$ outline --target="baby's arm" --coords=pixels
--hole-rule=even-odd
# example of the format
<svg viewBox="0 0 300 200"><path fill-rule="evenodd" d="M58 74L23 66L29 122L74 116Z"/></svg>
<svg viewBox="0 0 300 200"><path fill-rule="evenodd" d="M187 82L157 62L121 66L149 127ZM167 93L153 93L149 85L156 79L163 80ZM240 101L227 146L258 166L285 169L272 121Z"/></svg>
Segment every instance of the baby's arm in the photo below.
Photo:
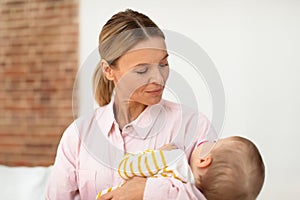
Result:
<svg viewBox="0 0 300 200"><path fill-rule="evenodd" d="M118 170L119 175L125 180L127 180L135 176L148 177L152 177L156 175L160 172L168 167L168 166L176 161L176 156L181 156L179 155L183 153L173 144L168 144L163 146L158 150L146 150L142 152L135 154L130 154L126 155L119 165Z"/></svg>

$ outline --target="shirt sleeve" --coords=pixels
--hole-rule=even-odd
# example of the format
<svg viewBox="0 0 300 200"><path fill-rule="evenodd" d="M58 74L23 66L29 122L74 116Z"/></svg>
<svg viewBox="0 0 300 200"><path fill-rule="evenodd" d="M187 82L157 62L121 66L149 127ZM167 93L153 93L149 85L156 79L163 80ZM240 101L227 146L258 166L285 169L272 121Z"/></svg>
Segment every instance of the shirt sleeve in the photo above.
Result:
<svg viewBox="0 0 300 200"><path fill-rule="evenodd" d="M144 192L144 196L143 199L146 200L154 200L152 199L161 200L180 200L184 199L195 200L206 200L206 199L202 193L191 183L183 183L180 181L176 179L172 178L148 178L146 184Z"/></svg>
<svg viewBox="0 0 300 200"><path fill-rule="evenodd" d="M200 137L197 140L196 146L201 143L209 141L212 142L216 141L218 138L218 134L215 129L213 125L208 118L204 115L200 114L199 117L198 126L197 130L200 132L198 133Z"/></svg>
<svg viewBox="0 0 300 200"><path fill-rule="evenodd" d="M144 200L157 199L179 200L183 199L200 200L206 200L203 194L199 191L194 184L190 183L184 183L176 179L172 178L148 178L146 184L144 192ZM211 123L206 116L200 113L196 113L187 118L183 119L187 121L183 124L187 124L186 125L182 133L174 141L175 145L184 150L187 157L188 161L192 152L196 146L196 144L202 141L212 141L216 140L218 136L213 127Z"/></svg>
<svg viewBox="0 0 300 200"><path fill-rule="evenodd" d="M46 200L52 200L59 199L70 200L79 199L79 195L78 191L76 171L76 151L78 144L78 136L76 126L74 122L67 128L62 137L60 143L58 147L55 161L47 186L45 196Z"/></svg>
<svg viewBox="0 0 300 200"><path fill-rule="evenodd" d="M196 147L196 145L204 141L213 141L217 140L218 136L212 124L206 116L200 113L195 113L189 117L184 120L186 120L184 128L181 133L179 133L176 139L175 138L174 144L179 148L184 150L188 160L190 160L190 156L193 151Z"/></svg>

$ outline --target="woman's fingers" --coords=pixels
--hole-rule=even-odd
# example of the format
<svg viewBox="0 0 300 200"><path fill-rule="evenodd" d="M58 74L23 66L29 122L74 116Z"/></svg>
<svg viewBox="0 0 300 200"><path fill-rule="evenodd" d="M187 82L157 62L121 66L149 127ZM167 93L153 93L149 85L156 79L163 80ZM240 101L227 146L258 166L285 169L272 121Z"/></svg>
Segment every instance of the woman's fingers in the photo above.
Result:
<svg viewBox="0 0 300 200"><path fill-rule="evenodd" d="M158 149L162 150L171 150L178 149L178 148L175 144L171 143L169 144L164 145Z"/></svg>

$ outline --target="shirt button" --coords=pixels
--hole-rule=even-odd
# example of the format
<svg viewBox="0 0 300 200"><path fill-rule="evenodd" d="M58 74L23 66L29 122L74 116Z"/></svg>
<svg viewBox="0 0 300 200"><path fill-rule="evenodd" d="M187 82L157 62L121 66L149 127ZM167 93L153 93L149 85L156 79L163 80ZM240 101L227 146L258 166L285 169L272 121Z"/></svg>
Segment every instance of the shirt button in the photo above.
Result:
<svg viewBox="0 0 300 200"><path fill-rule="evenodd" d="M132 131L132 125L129 125L125 127L125 130L128 131Z"/></svg>

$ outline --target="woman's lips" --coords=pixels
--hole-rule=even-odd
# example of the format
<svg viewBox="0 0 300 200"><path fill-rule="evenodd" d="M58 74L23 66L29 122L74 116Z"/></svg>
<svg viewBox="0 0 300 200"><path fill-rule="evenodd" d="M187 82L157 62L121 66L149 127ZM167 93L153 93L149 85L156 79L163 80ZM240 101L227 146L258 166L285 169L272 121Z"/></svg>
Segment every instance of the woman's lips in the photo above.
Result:
<svg viewBox="0 0 300 200"><path fill-rule="evenodd" d="M151 94L160 94L162 92L163 88L159 88L157 89L145 91L148 93Z"/></svg>

